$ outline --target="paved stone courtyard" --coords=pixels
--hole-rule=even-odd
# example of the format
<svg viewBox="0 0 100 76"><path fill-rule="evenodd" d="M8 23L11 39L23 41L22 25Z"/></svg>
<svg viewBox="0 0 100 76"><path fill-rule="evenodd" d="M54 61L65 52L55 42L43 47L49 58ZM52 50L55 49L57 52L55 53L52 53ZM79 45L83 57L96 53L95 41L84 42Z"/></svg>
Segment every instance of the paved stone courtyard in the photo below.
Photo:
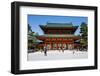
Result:
<svg viewBox="0 0 100 76"><path fill-rule="evenodd" d="M34 52L34 53L28 53L28 61L34 61L35 60L35 61L38 61L39 60L40 61L40 60L59 60L59 59L85 59L85 58L88 58L88 52L85 51L75 51L75 50L71 51L70 50L65 50L64 52L61 51L60 53L58 50L55 50L55 51L54 50L51 50L47 52L47 56L44 55L44 52ZM74 52L73 52L74 51Z"/></svg>

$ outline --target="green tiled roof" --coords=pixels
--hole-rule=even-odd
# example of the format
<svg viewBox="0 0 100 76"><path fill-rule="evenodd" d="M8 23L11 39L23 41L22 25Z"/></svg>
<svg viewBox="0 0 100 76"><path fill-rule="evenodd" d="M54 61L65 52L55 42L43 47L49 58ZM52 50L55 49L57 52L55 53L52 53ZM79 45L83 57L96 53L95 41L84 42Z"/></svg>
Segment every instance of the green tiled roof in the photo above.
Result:
<svg viewBox="0 0 100 76"><path fill-rule="evenodd" d="M47 23L47 25L45 26L50 27L70 27L74 25L71 23Z"/></svg>
<svg viewBox="0 0 100 76"><path fill-rule="evenodd" d="M37 43L44 42L38 39L34 36L32 36L28 35L28 40L32 40L33 42Z"/></svg>
<svg viewBox="0 0 100 76"><path fill-rule="evenodd" d="M73 24L71 23L48 23L45 25L41 25L39 26L48 27L73 27Z"/></svg>
<svg viewBox="0 0 100 76"><path fill-rule="evenodd" d="M62 30L66 29L66 32L68 32L67 29L71 28L70 32L74 33L77 29L79 27L77 26L73 26L73 24L71 23L48 23L45 25L40 25L40 27L44 32L46 35L47 31L45 31L50 29L51 30L56 30L54 29L58 30Z"/></svg>

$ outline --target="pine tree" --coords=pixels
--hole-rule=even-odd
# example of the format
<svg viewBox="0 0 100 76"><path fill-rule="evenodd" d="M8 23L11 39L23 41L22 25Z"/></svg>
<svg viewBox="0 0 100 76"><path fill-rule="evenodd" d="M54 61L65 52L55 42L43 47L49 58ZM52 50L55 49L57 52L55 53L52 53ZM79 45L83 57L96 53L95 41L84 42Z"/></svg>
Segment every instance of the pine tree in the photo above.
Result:
<svg viewBox="0 0 100 76"><path fill-rule="evenodd" d="M87 24L83 22L81 25L80 31L81 35L81 44L84 48L85 46L85 49L87 49L88 43L88 28Z"/></svg>

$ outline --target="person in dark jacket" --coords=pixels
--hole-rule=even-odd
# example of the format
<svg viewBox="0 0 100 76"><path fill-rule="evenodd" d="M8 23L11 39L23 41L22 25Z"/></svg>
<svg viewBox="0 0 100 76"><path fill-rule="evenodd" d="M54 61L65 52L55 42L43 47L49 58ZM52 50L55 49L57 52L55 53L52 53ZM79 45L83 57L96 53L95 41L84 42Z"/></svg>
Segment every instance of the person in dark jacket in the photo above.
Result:
<svg viewBox="0 0 100 76"><path fill-rule="evenodd" d="M44 55L47 56L47 48L48 47L44 46Z"/></svg>

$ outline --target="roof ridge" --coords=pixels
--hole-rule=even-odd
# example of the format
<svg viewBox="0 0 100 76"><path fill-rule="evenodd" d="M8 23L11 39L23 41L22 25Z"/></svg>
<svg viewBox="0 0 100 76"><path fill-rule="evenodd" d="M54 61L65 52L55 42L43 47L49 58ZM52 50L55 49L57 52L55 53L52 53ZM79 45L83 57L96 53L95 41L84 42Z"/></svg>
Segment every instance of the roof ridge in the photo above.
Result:
<svg viewBox="0 0 100 76"><path fill-rule="evenodd" d="M49 22L46 24L71 24L72 26L72 22L68 23L49 23Z"/></svg>
<svg viewBox="0 0 100 76"><path fill-rule="evenodd" d="M47 35L74 35L72 34L44 34Z"/></svg>

